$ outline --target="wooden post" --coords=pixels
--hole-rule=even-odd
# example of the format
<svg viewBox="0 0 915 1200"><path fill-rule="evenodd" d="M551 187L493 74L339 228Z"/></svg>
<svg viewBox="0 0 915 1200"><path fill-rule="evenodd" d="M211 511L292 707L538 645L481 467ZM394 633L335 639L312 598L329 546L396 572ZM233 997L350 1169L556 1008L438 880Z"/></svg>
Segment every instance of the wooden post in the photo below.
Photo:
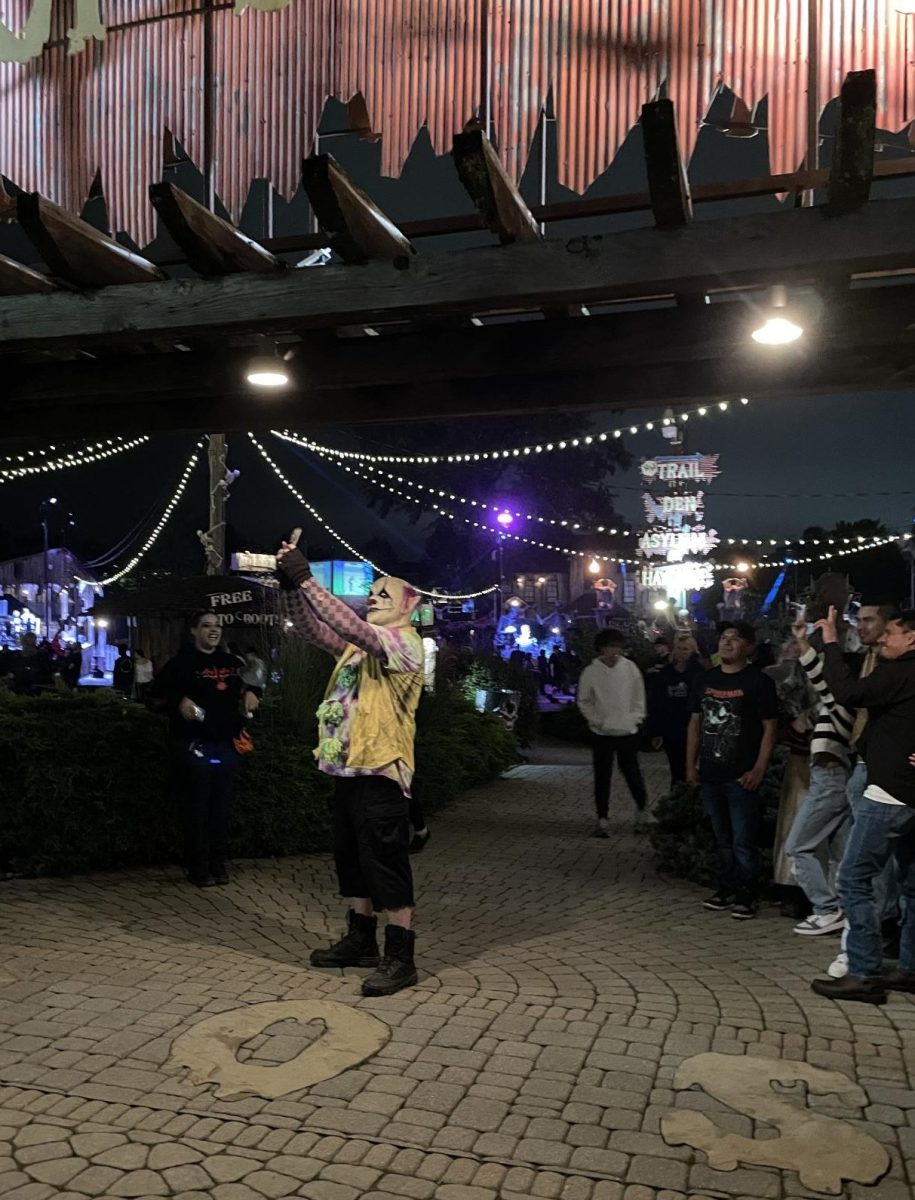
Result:
<svg viewBox="0 0 915 1200"><path fill-rule="evenodd" d="M209 434L208 462L209 466L209 527L205 534L199 535L204 546L207 575L218 575L225 573L225 524L227 491L226 480L227 468L226 463L227 447L225 434Z"/></svg>
<svg viewBox="0 0 915 1200"><path fill-rule="evenodd" d="M649 193L656 224L661 229L673 228L684 225L692 218L692 205L686 172L679 148L674 104L666 98L643 105L641 119Z"/></svg>
<svg viewBox="0 0 915 1200"><path fill-rule="evenodd" d="M839 122L829 179L827 211L833 216L853 211L868 202L873 175L876 132L876 114L877 96L876 73L873 69L847 74L841 92Z"/></svg>

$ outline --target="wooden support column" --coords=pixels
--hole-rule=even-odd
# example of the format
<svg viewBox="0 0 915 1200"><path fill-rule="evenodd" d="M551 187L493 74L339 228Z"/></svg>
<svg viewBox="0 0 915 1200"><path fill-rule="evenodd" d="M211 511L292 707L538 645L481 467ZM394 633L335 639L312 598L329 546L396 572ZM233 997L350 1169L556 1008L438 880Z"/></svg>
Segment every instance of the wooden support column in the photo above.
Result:
<svg viewBox="0 0 915 1200"><path fill-rule="evenodd" d="M303 185L322 229L327 233L330 246L345 262L362 263L372 259L397 261L407 259L416 253L411 243L365 192L356 186L331 155L321 154L305 159L302 172Z"/></svg>
<svg viewBox="0 0 915 1200"><path fill-rule="evenodd" d="M692 218L692 204L688 182L679 147L675 110L672 100L663 99L643 105L641 119L650 200L657 227L663 229L684 226Z"/></svg>
<svg viewBox="0 0 915 1200"><path fill-rule="evenodd" d="M460 181L480 213L486 226L496 234L502 243L538 241L540 237L538 224L504 167L489 139L481 130L472 130L455 135L452 154Z"/></svg>
<svg viewBox="0 0 915 1200"><path fill-rule="evenodd" d="M206 575L220 575L225 573L226 545L227 447L225 434L209 434L208 444L209 490L209 527L207 531L198 531L198 537L204 546Z"/></svg>
<svg viewBox="0 0 915 1200"><path fill-rule="evenodd" d="M24 193L17 196L16 211L18 221L54 275L79 288L97 288L113 285L160 282L165 279L164 273L150 262L135 254L82 220L35 193Z"/></svg>
<svg viewBox="0 0 915 1200"><path fill-rule="evenodd" d="M873 69L848 73L843 84L840 99L840 112L836 142L829 177L827 211L832 215L839 215L861 207L868 201L874 170L876 119L876 73Z"/></svg>
<svg viewBox="0 0 915 1200"><path fill-rule="evenodd" d="M242 234L238 229L203 206L174 184L162 182L149 187L150 199L172 237L186 255L189 264L200 276L211 277L246 272L269 273L284 269L284 264L256 242Z"/></svg>
<svg viewBox="0 0 915 1200"><path fill-rule="evenodd" d="M6 296L49 293L58 290L54 282L45 275L8 257L0 255L0 295Z"/></svg>

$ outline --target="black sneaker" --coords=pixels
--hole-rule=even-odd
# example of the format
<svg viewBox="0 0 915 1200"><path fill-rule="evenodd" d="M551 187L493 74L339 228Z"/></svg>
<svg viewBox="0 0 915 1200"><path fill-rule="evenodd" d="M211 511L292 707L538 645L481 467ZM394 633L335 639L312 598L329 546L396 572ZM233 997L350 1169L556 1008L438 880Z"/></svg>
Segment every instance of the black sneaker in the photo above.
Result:
<svg viewBox="0 0 915 1200"><path fill-rule="evenodd" d="M197 876L189 874L187 877L189 883L199 888L211 888L217 886L216 880L209 876Z"/></svg>
<svg viewBox="0 0 915 1200"><path fill-rule="evenodd" d="M230 881L230 877L227 865L224 863L220 863L211 868L212 879L217 886L223 886L228 885Z"/></svg>
<svg viewBox="0 0 915 1200"><path fill-rule="evenodd" d="M758 908L757 902L753 898L745 896L738 896L731 908L731 918L739 920L749 920L755 918L757 914Z"/></svg>
<svg viewBox="0 0 915 1200"><path fill-rule="evenodd" d="M716 911L725 911L730 909L734 902L734 895L720 890L703 901L703 907L709 910Z"/></svg>

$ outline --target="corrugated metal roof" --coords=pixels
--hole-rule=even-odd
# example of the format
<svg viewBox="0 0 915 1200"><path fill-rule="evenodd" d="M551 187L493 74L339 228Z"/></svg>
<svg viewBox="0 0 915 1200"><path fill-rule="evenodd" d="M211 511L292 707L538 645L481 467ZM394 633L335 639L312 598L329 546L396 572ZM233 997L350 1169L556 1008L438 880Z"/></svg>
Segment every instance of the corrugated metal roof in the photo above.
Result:
<svg viewBox="0 0 915 1200"><path fill-rule="evenodd" d="M806 150L809 0L293 0L277 13L248 10L238 17L226 0L205 15L194 0L100 0L107 38L68 55L65 40L69 6L59 2L52 16L52 43L38 59L24 65L0 64L0 172L77 212L99 170L113 228L127 230L142 243L152 238L155 220L145 189L160 176L163 136L168 129L201 168L209 158L216 193L234 215L240 212L253 178L268 178L286 198L298 187L300 160L310 150L326 97L363 96L371 130L382 139L382 172L397 175L424 124L438 153L449 150L453 133L490 105L495 137L512 176L521 176L546 99L553 92L561 183L581 193L608 167L647 102L664 86L677 107L683 152L692 153L703 117L718 87L729 86L750 109L768 95L770 158L773 172L791 171L801 164ZM879 125L900 130L915 116L911 74L915 18L899 15L892 0L817 0L818 105L836 96L846 71L874 66L879 76ZM12 32L22 30L36 0L0 0L0 17Z"/></svg>

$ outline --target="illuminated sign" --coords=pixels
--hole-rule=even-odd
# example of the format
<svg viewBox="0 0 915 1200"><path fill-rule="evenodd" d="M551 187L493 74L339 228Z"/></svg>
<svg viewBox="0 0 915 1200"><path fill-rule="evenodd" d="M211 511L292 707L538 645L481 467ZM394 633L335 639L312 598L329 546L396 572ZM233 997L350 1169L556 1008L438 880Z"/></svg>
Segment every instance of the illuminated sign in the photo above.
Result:
<svg viewBox="0 0 915 1200"><path fill-rule="evenodd" d="M639 549L645 557L662 556L673 562L681 560L688 555L707 554L720 543L716 531L687 527L678 530L656 527L641 535Z"/></svg>
<svg viewBox="0 0 915 1200"><path fill-rule="evenodd" d="M685 591L698 591L711 586L714 581L713 567L709 563L684 562L671 564L654 564L643 567L640 574L640 581L643 587L663 590L669 595L676 595Z"/></svg>
<svg viewBox="0 0 915 1200"><path fill-rule="evenodd" d="M681 526L684 517L700 518L704 509L704 492L700 491L694 494L655 496L648 492L643 493L643 503L647 521L652 524L660 522Z"/></svg>
<svg viewBox="0 0 915 1200"><path fill-rule="evenodd" d="M717 467L719 454L710 455L694 454L695 455L664 456L643 460L641 467L642 478L647 482L698 481L711 482L721 473Z"/></svg>

